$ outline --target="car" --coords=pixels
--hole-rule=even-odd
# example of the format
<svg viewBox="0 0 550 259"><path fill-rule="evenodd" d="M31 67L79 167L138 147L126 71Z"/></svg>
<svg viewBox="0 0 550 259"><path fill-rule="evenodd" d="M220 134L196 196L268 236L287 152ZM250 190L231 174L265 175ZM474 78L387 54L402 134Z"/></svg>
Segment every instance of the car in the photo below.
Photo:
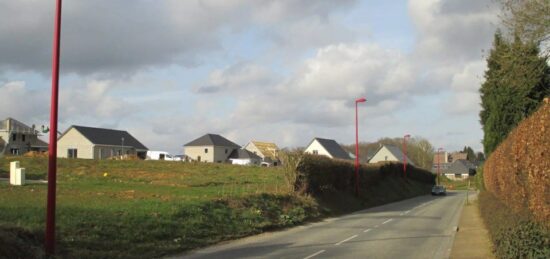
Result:
<svg viewBox="0 0 550 259"><path fill-rule="evenodd" d="M446 195L446 188L443 186L440 185L436 185L432 187L431 194L434 195Z"/></svg>

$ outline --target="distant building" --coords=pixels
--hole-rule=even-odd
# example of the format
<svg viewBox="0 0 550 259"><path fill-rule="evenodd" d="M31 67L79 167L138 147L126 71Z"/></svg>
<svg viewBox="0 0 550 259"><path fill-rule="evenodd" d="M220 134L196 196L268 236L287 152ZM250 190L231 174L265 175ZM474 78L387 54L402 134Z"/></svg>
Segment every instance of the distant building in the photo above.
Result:
<svg viewBox="0 0 550 259"><path fill-rule="evenodd" d="M239 165L258 165L262 162L262 158L259 156L248 150L244 149L234 149L229 156L229 160L234 164Z"/></svg>
<svg viewBox="0 0 550 259"><path fill-rule="evenodd" d="M12 118L7 118L7 119L0 121L0 155L21 155L30 151L44 152L48 150L48 144L38 138L39 134L39 131L35 129L34 125L30 127L19 121Z"/></svg>
<svg viewBox="0 0 550 259"><path fill-rule="evenodd" d="M468 160L468 154L464 152L454 152L449 155L449 161L447 162L451 163L457 160Z"/></svg>
<svg viewBox="0 0 550 259"><path fill-rule="evenodd" d="M396 162L403 163L404 154L401 150L401 149L395 146L391 145L382 145L375 153L371 159L370 158L369 163L388 162ZM414 162L407 157L407 163L414 166Z"/></svg>
<svg viewBox="0 0 550 259"><path fill-rule="evenodd" d="M474 164L467 160L463 159L458 159L449 164L449 166L445 169L440 172L445 175L448 178L452 180L459 180L459 181L467 179L471 176L475 175L476 173L476 167Z"/></svg>
<svg viewBox="0 0 550 259"><path fill-rule="evenodd" d="M317 155L323 155L335 159L340 159L351 160L349 155L335 140L329 139L318 138L314 138L307 147L304 152L307 153Z"/></svg>
<svg viewBox="0 0 550 259"><path fill-rule="evenodd" d="M217 134L206 134L184 145L184 154L189 157L193 161L201 162L220 163L224 163L229 162L229 157L234 150L240 149L240 146L229 140Z"/></svg>
<svg viewBox="0 0 550 259"><path fill-rule="evenodd" d="M279 149L276 144L268 142L251 141L243 148L259 156L263 160L261 161L271 165L276 166L280 164Z"/></svg>
<svg viewBox="0 0 550 259"><path fill-rule="evenodd" d="M110 129L79 126L73 125L62 134L58 139L57 157L64 158L102 159L106 159L117 156L130 155L135 155L140 158L145 159L148 148L126 131Z"/></svg>

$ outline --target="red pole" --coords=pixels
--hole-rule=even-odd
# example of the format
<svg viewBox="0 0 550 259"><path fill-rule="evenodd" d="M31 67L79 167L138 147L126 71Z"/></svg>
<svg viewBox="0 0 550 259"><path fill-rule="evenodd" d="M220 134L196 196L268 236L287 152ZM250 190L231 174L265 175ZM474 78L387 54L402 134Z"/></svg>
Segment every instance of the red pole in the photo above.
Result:
<svg viewBox="0 0 550 259"><path fill-rule="evenodd" d="M356 100L355 104L356 112L355 116L356 128L356 150L355 157L356 155L355 162L355 190L356 196L359 196L358 172L359 166L359 158L358 135L358 103Z"/></svg>
<svg viewBox="0 0 550 259"><path fill-rule="evenodd" d="M404 177L406 177L406 167L407 169L406 165L407 163L406 146L406 141L409 136L410 135L405 135L403 141L403 151L404 149L403 158L403 162L404 160L403 167Z"/></svg>
<svg viewBox="0 0 550 259"><path fill-rule="evenodd" d="M56 9L54 25L53 50L52 57L52 79L51 102L50 120L49 143L48 177L47 205L46 216L45 252L47 255L51 255L55 253L55 219L56 197L56 169L57 141L58 105L58 94L59 72L60 41L61 25L61 14L62 0L56 0Z"/></svg>
<svg viewBox="0 0 550 259"><path fill-rule="evenodd" d="M437 164L438 162L437 171L437 185L439 185L439 181L440 167L440 157L442 149L443 148L439 148L438 151L438 155Z"/></svg>

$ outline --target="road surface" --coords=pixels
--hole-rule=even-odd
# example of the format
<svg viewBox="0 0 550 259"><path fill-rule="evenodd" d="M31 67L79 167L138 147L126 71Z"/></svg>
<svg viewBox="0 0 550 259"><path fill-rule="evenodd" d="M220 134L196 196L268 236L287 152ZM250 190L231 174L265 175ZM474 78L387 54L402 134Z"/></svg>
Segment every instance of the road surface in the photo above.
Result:
<svg viewBox="0 0 550 259"><path fill-rule="evenodd" d="M176 258L300 258L304 259L317 258L448 258L453 243L455 230L458 222L465 198L465 192L449 192L447 196L434 197L430 196L422 196L358 212L352 214L282 231L254 236L194 251Z"/></svg>

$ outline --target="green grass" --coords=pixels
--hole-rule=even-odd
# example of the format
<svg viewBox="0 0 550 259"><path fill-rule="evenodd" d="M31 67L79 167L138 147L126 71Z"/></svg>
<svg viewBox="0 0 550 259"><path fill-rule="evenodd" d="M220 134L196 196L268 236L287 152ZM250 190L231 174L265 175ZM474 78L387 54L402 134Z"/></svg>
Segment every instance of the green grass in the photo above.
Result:
<svg viewBox="0 0 550 259"><path fill-rule="evenodd" d="M64 258L152 258L176 254L222 241L259 233L268 230L288 227L329 215L336 215L428 193L432 185L399 177L400 173L388 174L368 186L363 186L360 200L350 192L334 190L321 193L315 197L295 195L286 180L283 168L246 167L223 164L202 164L159 161L138 161L78 160L58 159L57 226L58 256ZM0 254L9 257L41 257L44 228L47 185L43 184L28 184L24 186L11 186L0 180ZM25 167L28 179L46 179L47 158L0 158L0 177L8 177L9 162L16 159Z"/></svg>
<svg viewBox="0 0 550 259"><path fill-rule="evenodd" d="M103 161L58 159L57 226L60 254L67 257L150 258L186 250L228 239L260 232L264 229L294 225L306 219L305 211L310 210L315 214L314 201L290 195L282 171L276 168L246 167L221 164L199 164L158 161ZM12 186L0 181L0 225L4 228L18 228L35 233L42 233L44 228L47 185L43 184L30 184L20 187ZM26 167L27 179L46 179L47 159L17 157L21 167ZM16 158L0 158L0 177L8 177L9 162Z"/></svg>
<svg viewBox="0 0 550 259"><path fill-rule="evenodd" d="M482 177L477 175L473 176L470 176L470 184L468 180L468 179L461 181L456 180L454 181L442 175L441 177L440 175L440 183L445 186L450 190L466 190L468 189L468 185L470 185L470 189L474 189L476 190L480 189L478 177Z"/></svg>

